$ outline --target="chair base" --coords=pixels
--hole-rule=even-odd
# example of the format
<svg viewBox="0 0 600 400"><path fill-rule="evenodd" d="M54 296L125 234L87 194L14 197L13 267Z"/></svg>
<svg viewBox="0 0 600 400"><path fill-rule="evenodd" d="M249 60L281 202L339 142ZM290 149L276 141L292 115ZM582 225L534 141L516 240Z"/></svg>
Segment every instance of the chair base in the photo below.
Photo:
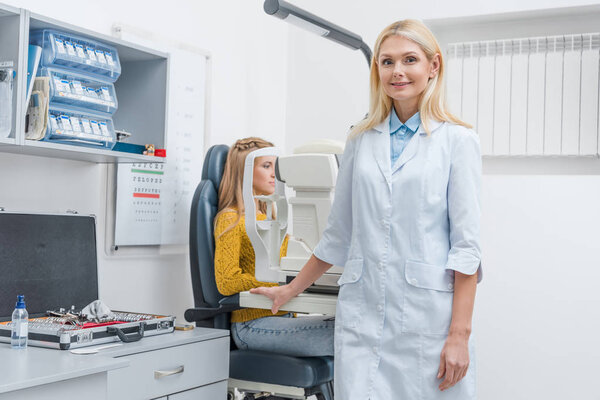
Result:
<svg viewBox="0 0 600 400"><path fill-rule="evenodd" d="M286 397L292 399L305 399L305 388L283 386L279 385L256 382L244 381L230 378L228 381L228 389L232 390L236 388L241 391L250 391L258 393L267 392L275 396Z"/></svg>
<svg viewBox="0 0 600 400"><path fill-rule="evenodd" d="M307 389L295 387L246 381L229 378L228 383L228 393L234 393L235 388L242 392L263 393L271 394L271 396L284 397L288 399L298 399L303 400L312 395L316 396L317 400L334 400L333 391L333 382L328 382L313 388Z"/></svg>

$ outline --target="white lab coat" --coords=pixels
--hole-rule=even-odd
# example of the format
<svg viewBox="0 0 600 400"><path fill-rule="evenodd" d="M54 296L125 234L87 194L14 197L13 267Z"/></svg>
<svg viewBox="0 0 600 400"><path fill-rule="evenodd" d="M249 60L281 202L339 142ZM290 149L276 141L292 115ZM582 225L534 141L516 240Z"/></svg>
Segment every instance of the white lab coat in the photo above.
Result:
<svg viewBox="0 0 600 400"><path fill-rule="evenodd" d="M325 232L314 252L316 257L330 263L343 266L336 315L335 348L335 396L337 400L390 400L475 399L475 356L472 339L469 344L471 362L467 375L455 386L443 392L437 388L441 380L436 379L442 349L446 339L451 319L453 295L454 270L467 274L481 273L479 244L481 165L479 139L473 131L450 123L430 122L431 135L426 135L422 124L394 165L390 165L389 117L373 129L347 142L338 177L334 202Z"/></svg>

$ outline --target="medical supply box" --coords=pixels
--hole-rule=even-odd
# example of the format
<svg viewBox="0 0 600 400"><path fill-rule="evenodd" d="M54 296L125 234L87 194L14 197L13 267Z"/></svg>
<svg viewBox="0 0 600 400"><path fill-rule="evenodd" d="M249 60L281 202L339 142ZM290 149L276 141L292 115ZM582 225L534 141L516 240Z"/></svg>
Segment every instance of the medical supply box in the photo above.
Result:
<svg viewBox="0 0 600 400"><path fill-rule="evenodd" d="M102 112L110 114L114 114L118 106L114 85L110 82L101 80L75 71L63 70L57 68L43 67L37 76L42 76L49 77L49 97L50 103L59 103Z"/></svg>
<svg viewBox="0 0 600 400"><path fill-rule="evenodd" d="M48 125L46 135L44 140L57 143L76 144L81 144L90 147L96 147L111 150L116 142L116 134L112 119L105 114L100 113L74 107L68 107L58 104L50 103L48 114Z"/></svg>
<svg viewBox="0 0 600 400"><path fill-rule="evenodd" d="M18 295L24 295L29 316L28 342L30 346L38 346L65 350L105 343L137 341L149 336L174 332L175 317L150 313L115 311L109 316L93 319L80 311L99 298L95 217L72 214L45 214L11 213L0 211L0 342L10 343L11 329L11 315ZM130 296L135 296L141 285L131 285Z"/></svg>
<svg viewBox="0 0 600 400"><path fill-rule="evenodd" d="M109 45L83 36L51 29L31 31L29 43L42 47L41 56L37 77L47 78L48 94L48 116L45 133L41 139L50 142L112 150L117 141L112 116L119 109L114 83L121 74L121 67L117 49ZM38 141L39 136L31 137Z"/></svg>
<svg viewBox="0 0 600 400"><path fill-rule="evenodd" d="M113 46L84 37L66 32L62 32L51 29L44 29L31 32L30 37L30 43L42 47L41 65L44 67L58 67L87 73L89 75L96 75L105 77L109 82L115 82L121 73L121 67L117 51Z"/></svg>

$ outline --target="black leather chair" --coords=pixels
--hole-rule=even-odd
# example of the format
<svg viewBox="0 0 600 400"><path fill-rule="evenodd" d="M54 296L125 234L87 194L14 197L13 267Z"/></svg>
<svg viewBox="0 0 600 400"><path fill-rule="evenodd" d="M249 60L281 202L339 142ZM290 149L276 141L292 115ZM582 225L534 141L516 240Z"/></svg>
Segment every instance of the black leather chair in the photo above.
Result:
<svg viewBox="0 0 600 400"><path fill-rule="evenodd" d="M190 263L195 307L185 311L185 319L189 322L196 322L197 326L211 327L230 330L230 312L239 308L239 295L225 297L219 293L216 286L214 270L214 250L213 221L217 211L217 195L229 147L222 145L215 145L208 150L203 166L202 179L195 192L192 202L190 219ZM333 400L333 357L296 357L260 351L239 350L231 340L230 363L230 378L243 383L257 383L302 388L305 396L315 395L320 400ZM251 387L238 387L240 391L252 390L254 385L247 385Z"/></svg>

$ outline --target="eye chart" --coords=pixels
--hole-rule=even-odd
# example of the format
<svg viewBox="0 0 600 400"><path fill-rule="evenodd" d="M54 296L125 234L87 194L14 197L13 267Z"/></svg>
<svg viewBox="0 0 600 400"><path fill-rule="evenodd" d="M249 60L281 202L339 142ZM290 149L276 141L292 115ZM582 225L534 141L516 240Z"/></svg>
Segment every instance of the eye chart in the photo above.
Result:
<svg viewBox="0 0 600 400"><path fill-rule="evenodd" d="M153 163L135 163L119 165L117 184L118 190L117 199L117 221L122 221L126 218L126 224L117 225L115 239L116 245L141 244L161 244L162 206L164 199L164 189L166 185L165 164Z"/></svg>
<svg viewBox="0 0 600 400"><path fill-rule="evenodd" d="M151 33L138 31L134 28L120 26L118 33L121 38L170 53L168 106L168 130L167 157L164 163L147 163L119 164L117 168L117 183L114 245L121 246L187 244L189 235L189 213L191 202L195 189L201 178L204 149L206 88L206 79L208 67L208 53L185 44L166 41L160 38L152 37Z"/></svg>

